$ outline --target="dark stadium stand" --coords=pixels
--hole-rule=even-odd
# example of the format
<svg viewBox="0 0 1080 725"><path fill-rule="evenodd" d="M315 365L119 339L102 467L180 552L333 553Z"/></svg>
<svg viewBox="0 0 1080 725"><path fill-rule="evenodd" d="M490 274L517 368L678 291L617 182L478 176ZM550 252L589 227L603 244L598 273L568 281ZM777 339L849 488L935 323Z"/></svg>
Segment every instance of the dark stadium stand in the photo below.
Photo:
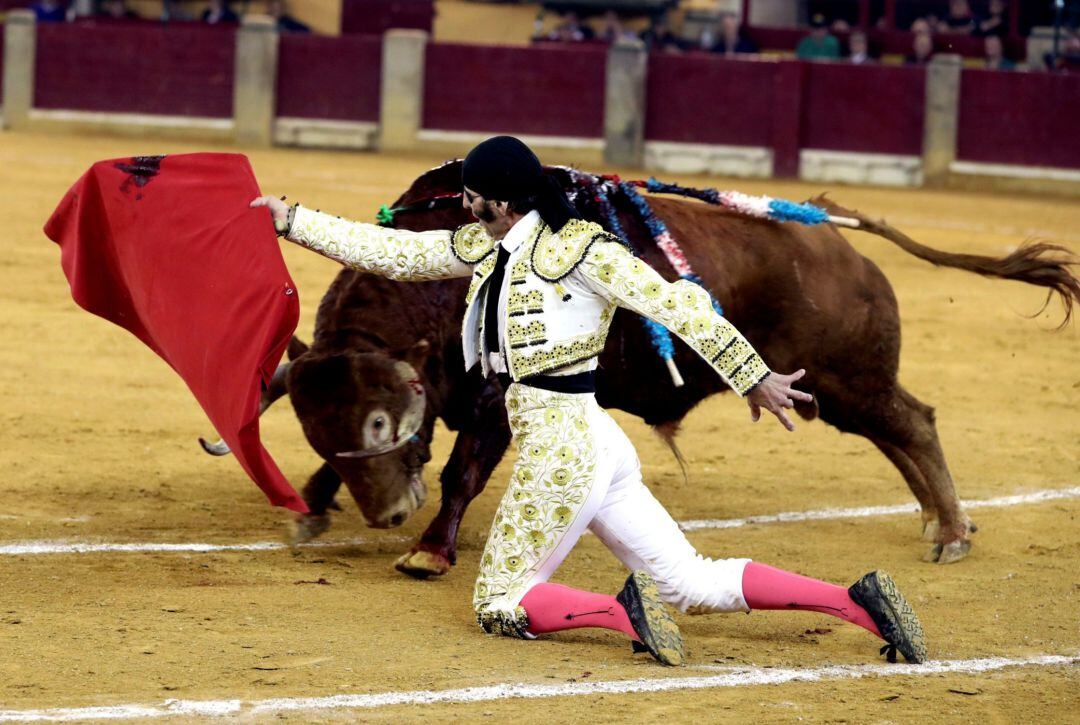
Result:
<svg viewBox="0 0 1080 725"><path fill-rule="evenodd" d="M915 157L922 153L927 74L924 68L754 58L728 59L701 51L677 54L653 53L648 58L644 128L645 141L770 149L777 174L796 174L803 149ZM86 21L38 24L33 85L34 108L225 119L233 116L236 29L186 23ZM528 47L429 42L425 52L421 129L472 133L499 132L594 140L604 137L606 45L568 42ZM1011 73L967 68L962 71L957 159L976 162L1080 169L1080 146L1061 140L1074 138L1075 119L1080 117L1080 74ZM383 38L364 34L329 36L282 34L279 43L276 104L277 117L378 123L380 119ZM780 33L799 34L799 29L749 29L765 48L782 44ZM492 98L485 89L509 77L526 92ZM896 31L877 31L879 39L891 39ZM0 33L0 79L4 39Z"/></svg>

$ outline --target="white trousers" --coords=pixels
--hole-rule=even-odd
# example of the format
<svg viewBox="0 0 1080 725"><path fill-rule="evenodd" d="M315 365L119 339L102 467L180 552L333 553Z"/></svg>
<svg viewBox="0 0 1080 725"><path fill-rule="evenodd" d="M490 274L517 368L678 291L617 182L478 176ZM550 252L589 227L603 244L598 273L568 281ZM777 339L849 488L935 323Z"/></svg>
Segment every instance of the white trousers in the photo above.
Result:
<svg viewBox="0 0 1080 725"><path fill-rule="evenodd" d="M593 532L629 570L644 570L653 577L664 600L681 611L694 614L749 610L742 593L742 575L748 559L711 559L699 555L667 511L643 483L639 459L630 440L592 395L554 393L514 384L507 393L507 406L519 458L507 491L497 513L482 560L474 601L479 615L491 610L511 618L522 597L535 584L548 581L587 528Z"/></svg>

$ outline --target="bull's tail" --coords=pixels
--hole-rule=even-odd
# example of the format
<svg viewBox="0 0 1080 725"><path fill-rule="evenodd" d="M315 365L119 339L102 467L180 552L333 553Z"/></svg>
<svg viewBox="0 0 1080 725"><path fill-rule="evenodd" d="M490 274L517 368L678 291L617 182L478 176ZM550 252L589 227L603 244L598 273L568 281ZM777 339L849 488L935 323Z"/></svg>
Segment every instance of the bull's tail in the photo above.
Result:
<svg viewBox="0 0 1080 725"><path fill-rule="evenodd" d="M1059 328L1065 327L1071 319L1074 303L1080 303L1080 281L1071 268L1080 264L1080 259L1068 249L1062 246L1045 242L1027 241L1012 253L1000 258L969 254L961 254L945 252L922 245L883 221L875 221L858 212L844 208L821 195L811 202L832 214L858 219L858 229L887 239L905 251L936 266L949 267L968 271L988 277L1013 280L1048 288L1046 301L1036 315L1042 312L1056 293L1060 298L1066 314Z"/></svg>
<svg viewBox="0 0 1080 725"><path fill-rule="evenodd" d="M669 448L675 457L679 465L683 478L684 484L689 484L688 469L687 461L676 444L675 439L681 425L681 421L669 421L652 426L654 431Z"/></svg>

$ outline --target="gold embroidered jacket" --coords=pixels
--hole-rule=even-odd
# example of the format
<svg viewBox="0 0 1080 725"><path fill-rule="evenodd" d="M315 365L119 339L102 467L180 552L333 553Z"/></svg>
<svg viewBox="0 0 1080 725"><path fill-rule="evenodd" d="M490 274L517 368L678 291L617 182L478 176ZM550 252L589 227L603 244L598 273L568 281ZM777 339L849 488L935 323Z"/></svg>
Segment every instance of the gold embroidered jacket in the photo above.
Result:
<svg viewBox="0 0 1080 725"><path fill-rule="evenodd" d="M703 357L738 395L744 395L767 375L770 369L738 330L713 309L708 293L696 284L682 280L670 283L595 223L572 219L557 235L534 215L536 222L526 241L511 253L507 268L509 286L504 320L508 372L515 381L538 374L594 369L617 305L626 308L664 325ZM484 294L480 294L496 264L495 242L478 223L464 226L455 231L413 232L354 222L296 206L287 238L353 268L406 282L471 276L462 331L466 368L481 362L486 374L488 362L481 348Z"/></svg>

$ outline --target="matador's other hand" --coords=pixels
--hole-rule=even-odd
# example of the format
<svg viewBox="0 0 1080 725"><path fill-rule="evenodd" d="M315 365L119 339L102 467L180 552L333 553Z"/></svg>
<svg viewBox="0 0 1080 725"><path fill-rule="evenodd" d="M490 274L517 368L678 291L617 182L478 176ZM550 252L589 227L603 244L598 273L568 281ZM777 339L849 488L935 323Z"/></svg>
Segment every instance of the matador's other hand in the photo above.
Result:
<svg viewBox="0 0 1080 725"><path fill-rule="evenodd" d="M794 408L794 401L812 402L813 398L810 394L797 390L790 386L805 375L805 369L799 369L794 373L787 375L772 372L746 396L747 402L751 412L751 420L756 423L761 417L761 408L764 408L775 415L788 431L792 431L796 428L784 409Z"/></svg>
<svg viewBox="0 0 1080 725"><path fill-rule="evenodd" d="M285 223L288 219L289 207L283 200L273 196L265 195L255 199L248 205L253 208L266 206L268 208L274 221Z"/></svg>

